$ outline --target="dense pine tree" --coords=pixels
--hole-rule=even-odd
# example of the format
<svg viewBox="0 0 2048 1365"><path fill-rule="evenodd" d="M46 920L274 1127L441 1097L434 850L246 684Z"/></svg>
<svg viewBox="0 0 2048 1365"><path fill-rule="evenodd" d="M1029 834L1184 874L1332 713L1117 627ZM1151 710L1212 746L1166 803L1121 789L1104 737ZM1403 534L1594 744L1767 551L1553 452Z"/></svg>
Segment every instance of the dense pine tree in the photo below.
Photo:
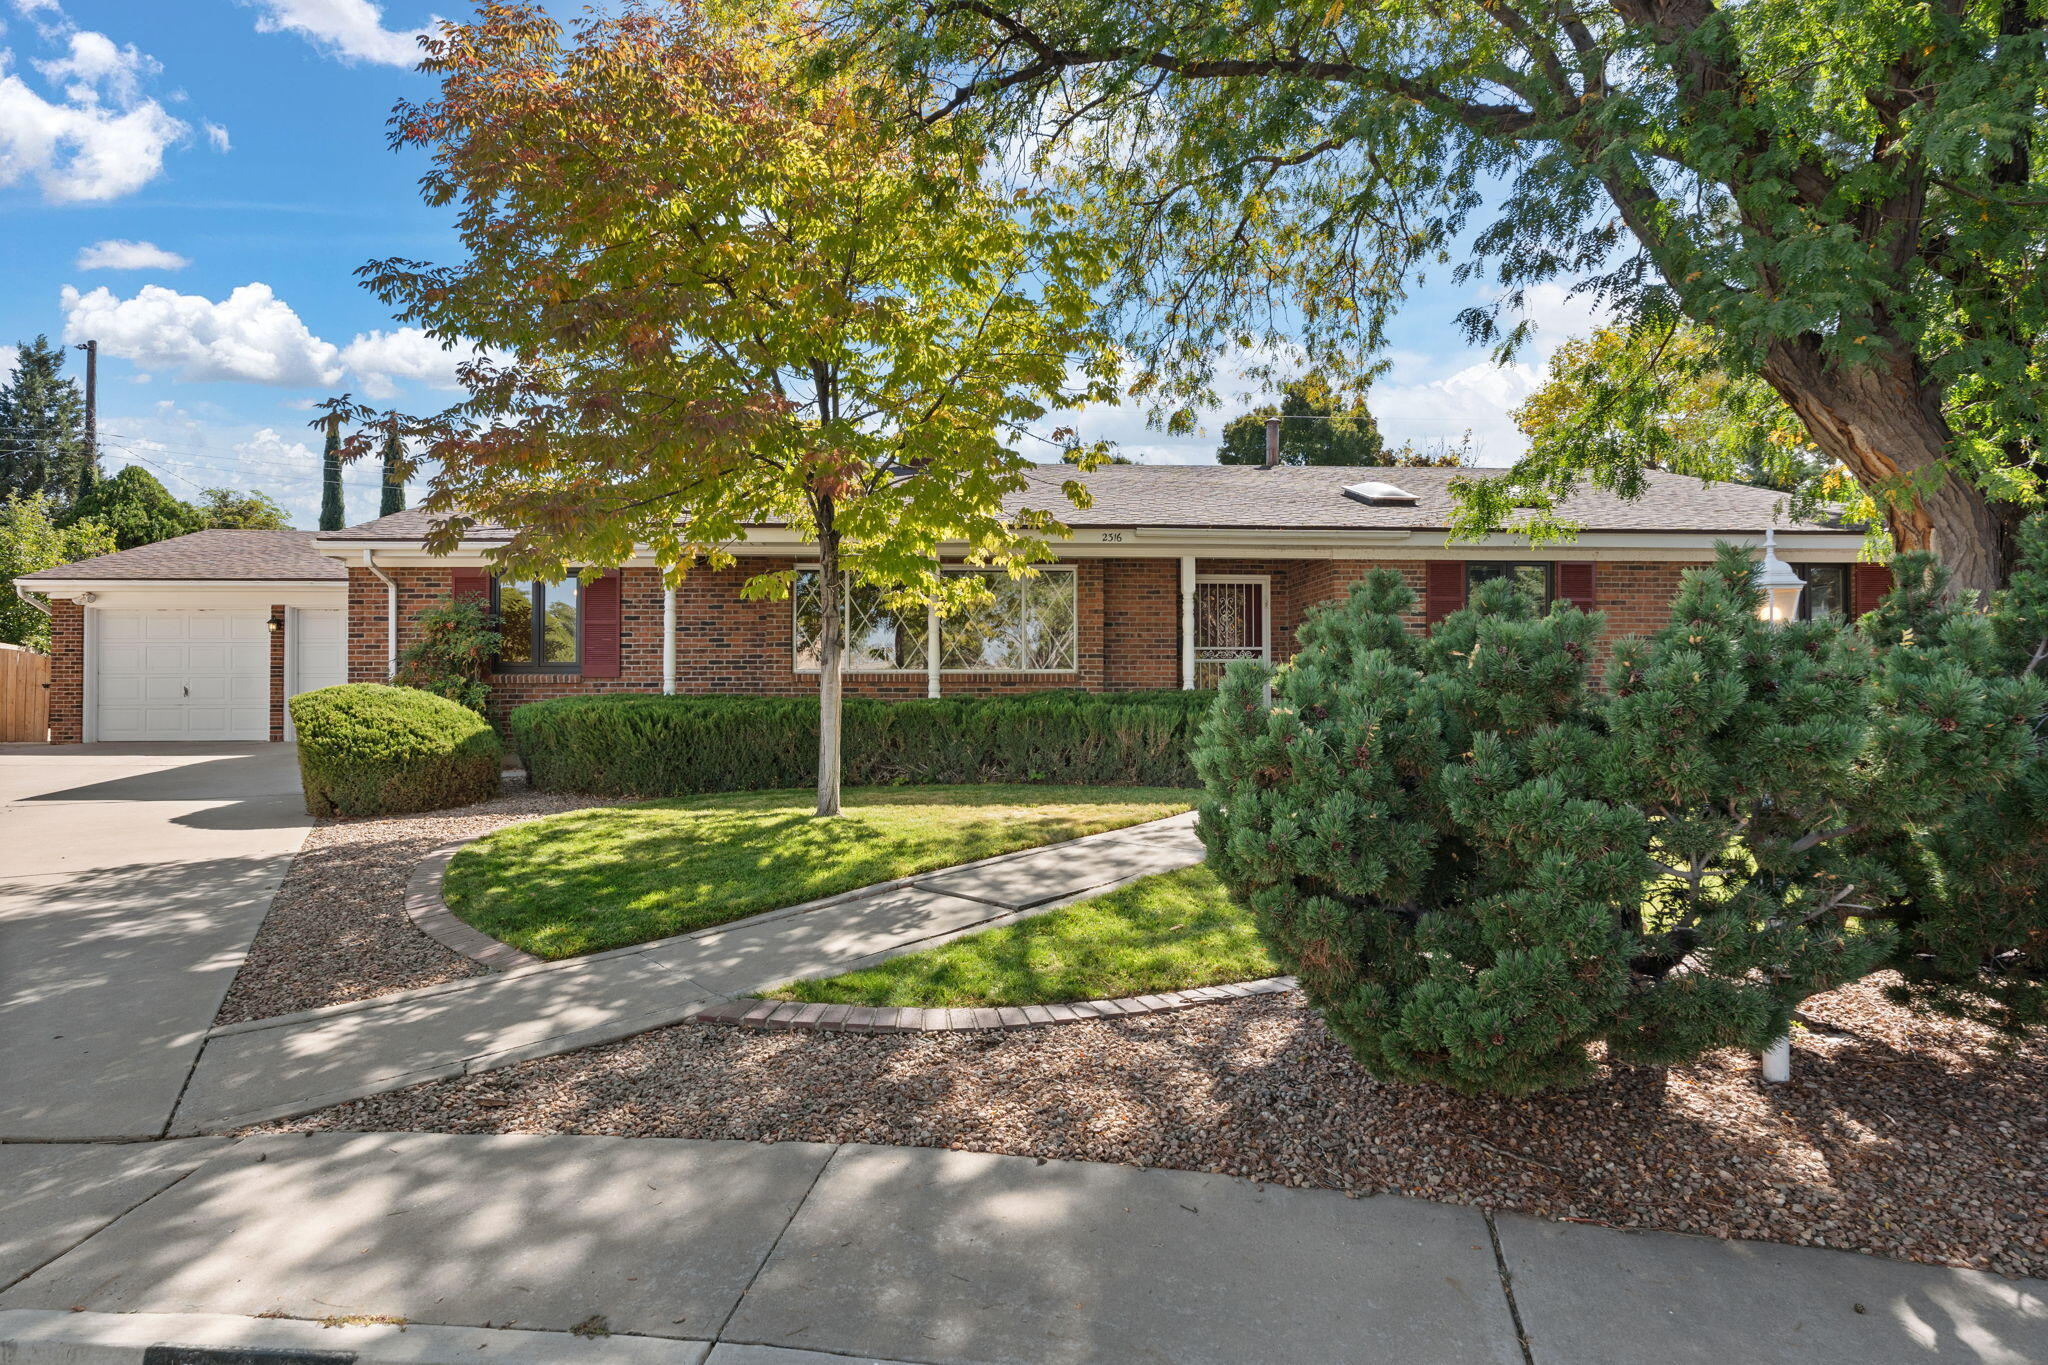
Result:
<svg viewBox="0 0 2048 1365"><path fill-rule="evenodd" d="M335 531L343 529L346 524L345 498L342 475L343 461L339 418L331 416L320 420L325 429L322 463L322 490L319 526L320 531Z"/></svg>
<svg viewBox="0 0 2048 1365"><path fill-rule="evenodd" d="M389 516L405 510L405 459L403 447L395 424L389 427L382 451L382 474L379 516Z"/></svg>
<svg viewBox="0 0 2048 1365"><path fill-rule="evenodd" d="M1675 1064L1717 1047L1760 1048L1784 1033L1799 1001L1882 966L1900 940L1888 921L1912 890L1887 837L1941 823L1973 792L2010 786L2033 750L2042 686L1982 667L1990 627L1979 617L1912 651L1889 649L1834 621L1765 626L1747 552L1725 546L1714 569L1687 573L1668 626L1646 639L1619 643L1602 692L1589 686L1600 618L1564 606L1542 616L1514 584L1491 583L1424 637L1403 622L1415 598L1394 570L1380 570L1302 626L1300 651L1287 666L1233 665L1202 735L1196 761L1207 787L1200 823L1213 868L1245 903L1331 1027L1382 1078L1435 1081L1468 1092L1524 1093L1587 1080L1600 1054L1622 1063Z"/></svg>
<svg viewBox="0 0 2048 1365"><path fill-rule="evenodd" d="M2037 707L2031 717L2031 745L2012 782L1986 784L1967 795L1956 811L1913 839L1895 844L1908 892L1891 908L1902 932L1896 959L1904 983L1890 992L1898 1000L1986 1023L2013 1035L2048 1023L2048 713ZM2006 588L1992 601L1988 621L1947 595L1947 573L1927 555L1899 556L1896 591L1861 623L1874 638L1906 659L1922 656L1930 643L1944 649L1969 648L1985 670L2015 678L2048 679L2048 514L2035 514L2016 533L2015 566Z"/></svg>
<svg viewBox="0 0 2048 1365"><path fill-rule="evenodd" d="M76 382L61 375L65 357L62 346L53 346L40 334L31 342L17 346L15 370L0 389L0 497L43 495L60 505L69 504L79 491L88 458L84 432L84 404Z"/></svg>

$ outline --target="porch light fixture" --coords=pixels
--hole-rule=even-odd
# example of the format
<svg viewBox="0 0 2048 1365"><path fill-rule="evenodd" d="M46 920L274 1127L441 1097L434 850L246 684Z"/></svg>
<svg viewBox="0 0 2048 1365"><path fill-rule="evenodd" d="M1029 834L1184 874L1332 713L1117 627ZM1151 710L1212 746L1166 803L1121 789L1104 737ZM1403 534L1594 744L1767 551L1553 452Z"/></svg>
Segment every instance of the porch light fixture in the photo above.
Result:
<svg viewBox="0 0 2048 1365"><path fill-rule="evenodd" d="M280 616L274 615L267 618L266 625L269 632L274 635L281 633L284 628L284 619Z"/></svg>
<svg viewBox="0 0 2048 1365"><path fill-rule="evenodd" d="M1759 618L1772 625L1783 625L1796 620L1800 598L1806 583L1792 567L1777 556L1775 549L1775 528L1767 528L1763 555L1754 572L1754 581L1764 596L1758 610Z"/></svg>

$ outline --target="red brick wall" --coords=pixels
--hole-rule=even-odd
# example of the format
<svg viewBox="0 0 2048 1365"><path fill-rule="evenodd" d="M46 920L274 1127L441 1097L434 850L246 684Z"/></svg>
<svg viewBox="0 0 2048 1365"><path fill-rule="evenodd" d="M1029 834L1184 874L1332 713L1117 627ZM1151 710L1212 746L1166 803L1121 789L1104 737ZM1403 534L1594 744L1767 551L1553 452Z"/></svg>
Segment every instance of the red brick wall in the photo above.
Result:
<svg viewBox="0 0 2048 1365"><path fill-rule="evenodd" d="M52 641L48 711L51 743L70 744L82 742L84 685L83 656L84 607L67 600L52 600Z"/></svg>
<svg viewBox="0 0 2048 1365"><path fill-rule="evenodd" d="M1056 674L944 674L941 689L946 696L992 696L1063 687L1108 691L1176 687L1179 679L1178 561L1173 559L1075 560L1080 625L1076 671ZM677 691L686 694L810 695L817 677L792 668L792 614L788 600L744 600L739 589L750 576L791 566L796 560L748 559L735 568L692 573L677 592ZM652 569L627 569L621 576L621 677L589 680L576 675L504 673L493 678L495 713L538 699L605 692L656 692L661 688L661 595L658 576ZM1271 582L1272 643L1275 660L1291 658L1302 617L1316 604L1339 599L1373 567L1394 567L1420 596L1426 561L1202 559L1199 573L1265 575ZM1606 639L1651 630L1665 620L1683 563L1601 564L1597 576L1598 607L1609 615ZM385 587L362 568L350 569L349 672L352 680L383 680ZM400 586L400 650L415 636L408 623L422 608L447 601L453 583L450 569L396 568L387 571ZM898 700L926 696L926 675L920 669L899 673L847 675L847 695Z"/></svg>
<svg viewBox="0 0 2048 1365"><path fill-rule="evenodd" d="M270 632L269 671L269 739L273 742L282 742L285 737L286 681L285 676L286 626ZM284 605L272 605L269 609L270 619L281 623L288 621L288 614Z"/></svg>

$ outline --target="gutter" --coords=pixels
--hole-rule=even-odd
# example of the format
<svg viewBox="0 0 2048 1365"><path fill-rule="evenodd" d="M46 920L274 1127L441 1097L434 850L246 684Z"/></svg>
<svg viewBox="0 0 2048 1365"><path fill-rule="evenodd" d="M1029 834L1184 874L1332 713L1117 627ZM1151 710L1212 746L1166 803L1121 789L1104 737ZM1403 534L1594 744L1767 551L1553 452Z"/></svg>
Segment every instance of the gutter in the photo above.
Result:
<svg viewBox="0 0 2048 1365"><path fill-rule="evenodd" d="M387 681L395 676L398 657L398 589L396 583L376 563L373 550L366 548L362 551L364 566L386 586L387 644Z"/></svg>

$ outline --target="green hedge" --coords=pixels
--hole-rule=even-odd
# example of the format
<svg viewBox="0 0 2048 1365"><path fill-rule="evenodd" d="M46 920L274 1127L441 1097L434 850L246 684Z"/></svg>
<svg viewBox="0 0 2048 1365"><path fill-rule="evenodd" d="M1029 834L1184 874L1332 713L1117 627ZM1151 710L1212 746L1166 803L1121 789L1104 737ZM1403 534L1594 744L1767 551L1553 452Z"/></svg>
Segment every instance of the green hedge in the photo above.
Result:
<svg viewBox="0 0 2048 1365"><path fill-rule="evenodd" d="M373 684L347 684L300 694L290 701L307 810L315 816L360 816L444 809L487 799L498 794L503 743L482 717L451 700L414 689Z"/></svg>
<svg viewBox="0 0 2048 1365"><path fill-rule="evenodd" d="M1196 786L1189 751L1213 692L1086 693L1061 690L1012 698L902 701L845 700L842 779L848 786L992 782ZM815 699L725 696L685 697L628 694L548 700L518 707L509 718L513 741L536 788L610 795L665 796L806 786L815 781L818 707Z"/></svg>

